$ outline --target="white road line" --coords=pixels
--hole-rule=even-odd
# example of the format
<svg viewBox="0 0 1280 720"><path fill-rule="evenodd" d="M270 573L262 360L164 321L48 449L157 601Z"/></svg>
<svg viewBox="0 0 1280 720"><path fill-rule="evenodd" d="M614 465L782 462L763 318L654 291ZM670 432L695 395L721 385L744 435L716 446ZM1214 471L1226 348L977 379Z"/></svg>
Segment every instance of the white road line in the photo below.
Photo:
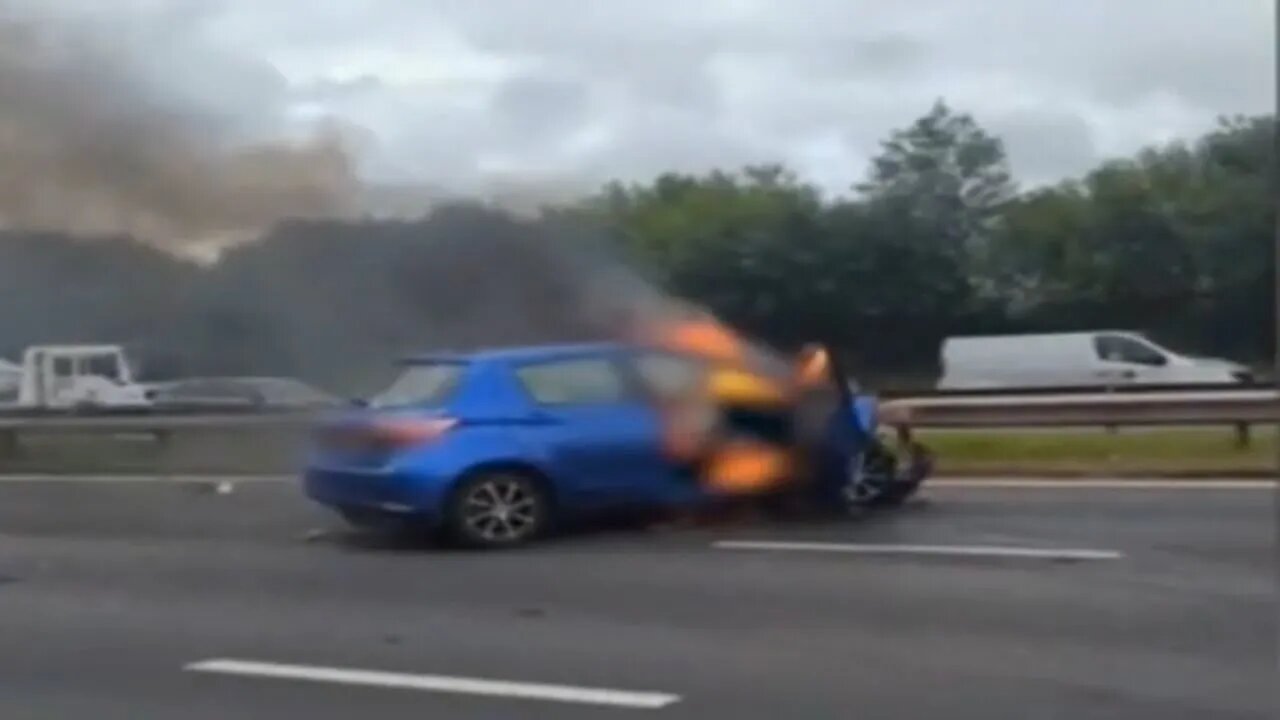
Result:
<svg viewBox="0 0 1280 720"><path fill-rule="evenodd" d="M681 696L669 694L483 679L285 664L233 659L210 659L185 665L184 670L196 672L400 689L597 705L639 709L660 709L679 701Z"/></svg>
<svg viewBox="0 0 1280 720"><path fill-rule="evenodd" d="M113 474L99 475L77 474L39 474L29 473L27 474L0 474L0 483L82 483L86 484L103 483L146 484L216 484L225 482L234 483L277 483L298 481L299 477L295 475L275 474L217 475L183 474L164 475L160 474Z"/></svg>
<svg viewBox="0 0 1280 720"><path fill-rule="evenodd" d="M927 481L925 487L952 488L1072 489L1137 489L1160 490L1172 489L1179 490L1275 490L1280 487L1275 480L1259 479L1186 480L1180 479L1137 479L1005 478L953 478Z"/></svg>
<svg viewBox="0 0 1280 720"><path fill-rule="evenodd" d="M826 543L778 541L728 541L715 541L712 545L715 549L738 550L893 555L991 557L1063 560L1114 560L1122 558L1123 554L1118 551L1090 549L1065 549L995 546L864 544Z"/></svg>

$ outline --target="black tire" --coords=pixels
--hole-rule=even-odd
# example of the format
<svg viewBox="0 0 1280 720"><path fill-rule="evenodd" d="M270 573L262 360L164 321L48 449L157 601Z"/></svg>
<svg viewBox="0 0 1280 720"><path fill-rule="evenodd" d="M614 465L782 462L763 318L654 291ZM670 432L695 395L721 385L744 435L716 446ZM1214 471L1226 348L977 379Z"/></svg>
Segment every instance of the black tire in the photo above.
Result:
<svg viewBox="0 0 1280 720"><path fill-rule="evenodd" d="M549 495L537 477L521 471L502 470L482 472L463 479L452 493L445 511L444 523L447 539L463 547L491 549L519 546L543 536L551 525L552 509Z"/></svg>
<svg viewBox="0 0 1280 720"><path fill-rule="evenodd" d="M871 508L888 508L897 507L905 503L910 497L914 495L919 486L918 484L906 482L896 482L889 486L880 494L869 501L865 506Z"/></svg>
<svg viewBox="0 0 1280 720"><path fill-rule="evenodd" d="M891 507L902 503L915 490L907 485L907 491L903 492L904 486L896 482L898 461L896 456L877 439L872 439L861 457L856 459L846 471L846 483L841 493L850 509Z"/></svg>
<svg viewBox="0 0 1280 720"><path fill-rule="evenodd" d="M899 457L877 439L868 448L864 467L868 468L875 479L876 491L859 499L855 499L845 492L851 507L872 508L888 508L900 506L917 493L932 466L932 457L925 448L914 444L906 450L912 464L904 473Z"/></svg>

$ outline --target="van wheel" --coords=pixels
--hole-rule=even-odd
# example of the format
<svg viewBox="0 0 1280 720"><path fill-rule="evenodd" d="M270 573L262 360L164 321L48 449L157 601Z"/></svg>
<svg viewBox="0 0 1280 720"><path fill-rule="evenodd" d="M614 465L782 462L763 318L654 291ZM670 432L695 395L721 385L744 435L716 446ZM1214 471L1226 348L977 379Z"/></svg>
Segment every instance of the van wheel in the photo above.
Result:
<svg viewBox="0 0 1280 720"><path fill-rule="evenodd" d="M482 548L496 548L517 546L539 537L549 525L551 509L547 494L536 479L526 474L512 471L483 472L465 479L452 494L446 513L445 521L450 538L464 546Z"/></svg>

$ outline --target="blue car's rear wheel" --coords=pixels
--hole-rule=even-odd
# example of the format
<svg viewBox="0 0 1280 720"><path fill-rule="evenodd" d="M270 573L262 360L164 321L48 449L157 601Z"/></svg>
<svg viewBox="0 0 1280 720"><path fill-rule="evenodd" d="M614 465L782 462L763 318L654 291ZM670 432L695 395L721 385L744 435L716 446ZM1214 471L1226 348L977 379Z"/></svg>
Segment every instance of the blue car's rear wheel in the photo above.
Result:
<svg viewBox="0 0 1280 720"><path fill-rule="evenodd" d="M495 471L477 474L462 481L452 494L446 512L445 522L451 540L467 546L489 548L517 546L541 535L550 523L551 508L548 496L537 479L524 473L508 471Z"/></svg>

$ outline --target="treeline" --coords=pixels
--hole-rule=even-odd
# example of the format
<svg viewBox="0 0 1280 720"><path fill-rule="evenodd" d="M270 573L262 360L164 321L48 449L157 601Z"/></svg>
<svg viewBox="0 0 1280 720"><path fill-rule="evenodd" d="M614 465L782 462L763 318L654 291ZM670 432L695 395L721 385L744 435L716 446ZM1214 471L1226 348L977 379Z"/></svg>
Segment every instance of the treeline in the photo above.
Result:
<svg viewBox="0 0 1280 720"><path fill-rule="evenodd" d="M1002 144L968 116L940 104L886 140L862 183L833 199L780 166L696 175L668 174L644 184L615 184L574 206L547 210L537 219L515 218L477 205L440 208L418 221L290 223L277 227L263 241L233 249L216 265L205 269L136 243L11 232L0 236L0 356L39 342L126 341L152 374L297 374L344 391L378 382L392 357L421 349L607 335L628 312L654 299L651 284L705 305L742 329L782 347L820 338L843 348L863 374L927 377L933 370L940 338L956 333L1101 328L1137 328L1179 349L1264 363L1274 344L1275 210L1275 117L1233 118L1198 140L1152 148L1056 186L1020 191L1009 172Z"/></svg>

